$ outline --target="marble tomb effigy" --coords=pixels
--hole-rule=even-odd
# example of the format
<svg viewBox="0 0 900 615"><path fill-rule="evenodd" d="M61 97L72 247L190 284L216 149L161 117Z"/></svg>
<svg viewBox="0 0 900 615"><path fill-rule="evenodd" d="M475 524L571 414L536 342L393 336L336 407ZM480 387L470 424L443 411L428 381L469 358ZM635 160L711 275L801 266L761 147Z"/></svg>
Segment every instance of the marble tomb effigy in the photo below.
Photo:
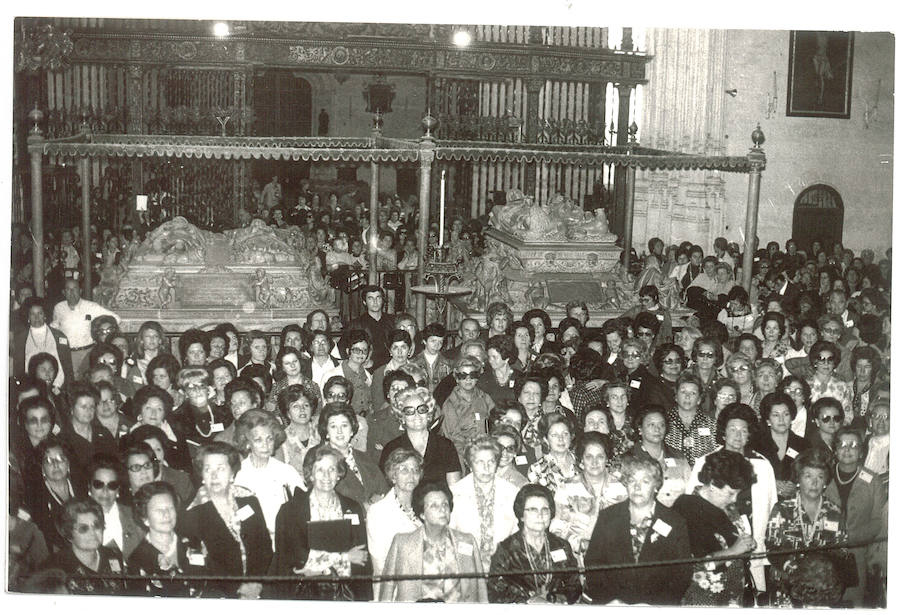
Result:
<svg viewBox="0 0 900 615"><path fill-rule="evenodd" d="M129 260L118 267L104 270L96 294L97 300L122 316L126 326L149 319L158 320L173 331L225 320L243 323L243 327L274 326L282 319L296 321L297 315L319 307L331 313L336 312L334 292L326 283L306 249L304 235L296 229L276 229L255 218L250 226L216 233L199 229L182 217L177 217L155 228L134 251Z"/></svg>
<svg viewBox="0 0 900 615"><path fill-rule="evenodd" d="M569 300L585 300L592 311L612 310L618 312L636 304L633 282L621 268L619 260L622 250L615 245L617 236L609 232L605 211L586 212L571 199L563 195L555 195L542 206L518 190L511 190L507 197L507 204L494 207L486 234L486 253L474 263L468 282L474 289L468 300L470 309L482 310L492 301L505 301L517 312L537 307L554 311L562 309Z"/></svg>

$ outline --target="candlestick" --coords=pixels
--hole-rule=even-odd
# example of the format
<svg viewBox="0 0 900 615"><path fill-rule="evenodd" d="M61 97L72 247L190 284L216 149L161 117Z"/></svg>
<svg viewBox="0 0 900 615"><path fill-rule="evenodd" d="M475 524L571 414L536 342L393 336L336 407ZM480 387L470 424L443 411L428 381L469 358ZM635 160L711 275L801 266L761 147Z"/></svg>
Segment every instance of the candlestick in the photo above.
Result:
<svg viewBox="0 0 900 615"><path fill-rule="evenodd" d="M777 101L777 71L773 71L773 99Z"/></svg>
<svg viewBox="0 0 900 615"><path fill-rule="evenodd" d="M440 207L439 230L439 247L443 247L445 211L445 201L446 169L442 169L441 173L440 196Z"/></svg>

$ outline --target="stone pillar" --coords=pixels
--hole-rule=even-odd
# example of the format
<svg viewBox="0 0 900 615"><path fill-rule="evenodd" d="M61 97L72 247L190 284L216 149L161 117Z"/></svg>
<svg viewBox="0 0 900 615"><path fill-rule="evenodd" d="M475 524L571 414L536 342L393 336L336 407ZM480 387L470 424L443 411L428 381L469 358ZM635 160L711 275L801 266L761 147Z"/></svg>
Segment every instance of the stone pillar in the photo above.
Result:
<svg viewBox="0 0 900 615"><path fill-rule="evenodd" d="M90 208L90 159L86 156L79 160L79 171L81 183L82 209L82 248L83 286L83 296L90 300L92 296L92 253L90 249Z"/></svg>
<svg viewBox="0 0 900 615"><path fill-rule="evenodd" d="M44 297L44 282L43 259L44 242L42 196L42 168L43 154L41 150L41 146L44 140L36 122L27 139L30 153L31 171L31 229L33 237L32 263L33 269L33 281L35 296Z"/></svg>
<svg viewBox="0 0 900 615"><path fill-rule="evenodd" d="M626 188L626 167L616 166L615 171L613 192L614 196L614 207L610 222L611 231L618 235L625 234L625 224L632 225L633 212L630 216L626 213L626 189L633 191L633 187ZM632 93L632 85L620 84L616 86L619 94L619 101L616 119L617 132L615 145L628 145L628 130L630 111L630 101Z"/></svg>
<svg viewBox="0 0 900 615"><path fill-rule="evenodd" d="M624 271L628 271L630 264L630 256L632 244L635 190L636 167L632 166L627 166L625 174L625 203L623 225L623 239L624 259L623 261Z"/></svg>
<svg viewBox="0 0 900 615"><path fill-rule="evenodd" d="M369 225L368 244L369 268L368 283L373 285L378 283L378 274L376 266L377 260L377 250L378 234L377 230L378 220L379 173L379 165L374 159L371 164L370 199Z"/></svg>
<svg viewBox="0 0 900 615"><path fill-rule="evenodd" d="M428 245L428 235L430 212L430 195L431 173L432 166L435 156L434 148L435 144L433 139L425 137L421 140L420 159L419 223L418 252L419 252L418 271L419 285L424 282L425 267ZM420 330L426 323L426 300L424 295L418 295L416 307L416 316Z"/></svg>
<svg viewBox="0 0 900 615"><path fill-rule="evenodd" d="M126 114L126 133L131 134L142 134L146 132L144 124L143 107L143 66L139 64L130 64L127 68L126 89L126 99L127 103ZM143 170L142 165L143 157L133 157L131 163L133 194L144 194ZM133 57L139 57L140 51L139 43L136 49L132 48Z"/></svg>
<svg viewBox="0 0 900 615"><path fill-rule="evenodd" d="M748 181L748 192L744 234L745 238L743 255L741 284L749 294L751 285L754 254L756 243L759 201L761 178L761 173L766 163L766 158L761 146L766 141L762 131L758 125L756 129L752 134L753 146L747 156L751 165Z"/></svg>
<svg viewBox="0 0 900 615"><path fill-rule="evenodd" d="M536 143L539 124L539 97L541 89L544 85L544 81L539 79L527 79L525 82L527 98L526 99L527 103L525 127L525 140L529 143ZM530 162L525 164L525 170L524 193L527 195L537 196L536 176L537 166L538 162ZM540 30L532 27L532 31Z"/></svg>

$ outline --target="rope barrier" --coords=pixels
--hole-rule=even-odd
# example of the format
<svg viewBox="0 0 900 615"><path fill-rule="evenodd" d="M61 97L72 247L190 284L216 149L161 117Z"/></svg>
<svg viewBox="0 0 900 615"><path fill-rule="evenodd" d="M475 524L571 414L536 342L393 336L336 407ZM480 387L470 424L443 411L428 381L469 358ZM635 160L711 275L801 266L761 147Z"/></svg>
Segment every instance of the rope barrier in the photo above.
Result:
<svg viewBox="0 0 900 615"><path fill-rule="evenodd" d="M722 561L761 559L773 554L784 557L792 555L831 551L839 549L853 549L885 542L888 538L877 538L872 540L851 542L816 547L748 553L738 556L726 556L695 558L647 562L640 562L531 570L507 570L500 572L477 572L430 575L354 575L338 577L334 575L320 576L283 575L232 576L210 575L184 575L173 578L195 581L252 582L266 583L295 582L323 583L370 581L374 583L382 583L392 581L403 581L483 578L487 579L512 576L532 576L536 574L557 574L586 573L625 569L682 566ZM124 574L95 574L85 578L101 579L145 581L149 579L171 580L173 576L153 574L144 575Z"/></svg>

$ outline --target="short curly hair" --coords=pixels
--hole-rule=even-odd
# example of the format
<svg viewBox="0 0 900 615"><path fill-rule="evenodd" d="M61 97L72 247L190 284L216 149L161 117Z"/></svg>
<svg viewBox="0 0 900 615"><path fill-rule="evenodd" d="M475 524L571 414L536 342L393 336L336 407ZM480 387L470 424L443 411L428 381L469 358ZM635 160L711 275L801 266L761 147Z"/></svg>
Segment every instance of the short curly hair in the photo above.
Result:
<svg viewBox="0 0 900 615"><path fill-rule="evenodd" d="M515 453L517 454L522 449L523 443L523 438L519 431L511 425L504 423L497 423L491 428L490 433L491 437L497 439L501 436L505 436L514 440L515 444Z"/></svg>
<svg viewBox="0 0 900 615"><path fill-rule="evenodd" d="M701 484L715 486L719 488L726 486L741 491L745 490L755 483L757 479L751 463L742 454L722 449L708 454L705 458L703 466L699 472L698 479Z"/></svg>
<svg viewBox="0 0 900 615"><path fill-rule="evenodd" d="M833 474L833 455L826 449L822 447L810 447L800 453L794 460L792 470L794 483L798 483L803 471L808 468L823 470L825 473L825 484L831 481Z"/></svg>
<svg viewBox="0 0 900 615"><path fill-rule="evenodd" d="M540 392L542 402L546 399L549 392L549 382L543 375L532 370L521 377L516 379L514 387L514 394L517 400L527 383L535 383L539 385L541 393Z"/></svg>
<svg viewBox="0 0 900 615"><path fill-rule="evenodd" d="M522 486L516 495L513 504L513 511L519 522L520 528L523 524L524 510L526 501L530 498L535 497L541 497L546 500L550 509L550 518L555 517L556 509L555 502L553 494L549 488L543 485L530 483Z"/></svg>
<svg viewBox="0 0 900 615"><path fill-rule="evenodd" d="M485 434L480 434L467 441L464 450L464 458L467 464L471 469L471 461L475 453L482 450L487 450L493 453L496 462L499 463L501 452L499 445L492 436Z"/></svg>
<svg viewBox="0 0 900 615"><path fill-rule="evenodd" d="M386 478L393 484L394 482L392 475L397 467L402 464L411 459L415 460L421 473L424 461L423 458L418 452L411 448L404 446L400 446L392 451L385 460L383 465L382 470Z"/></svg>
<svg viewBox="0 0 900 615"><path fill-rule="evenodd" d="M629 453L624 455L620 459L621 464L620 469L622 477L622 482L627 485L628 481L632 478L637 471L646 471L653 477L655 484L654 490L658 491L663 482L663 470L660 464L655 460L649 457L637 456Z"/></svg>
<svg viewBox="0 0 900 615"><path fill-rule="evenodd" d="M359 431L359 421L352 407L346 402L328 402L319 413L317 425L317 430L320 436L322 442L326 442L328 434L328 421L333 417L340 416L344 416L348 419L353 436Z"/></svg>
<svg viewBox="0 0 900 615"><path fill-rule="evenodd" d="M274 439L274 447L273 451L278 449L286 439L286 435L284 429L274 415L266 411L250 409L243 414L235 421L234 441L235 446L244 456L248 455L251 450L251 432L258 427L268 427Z"/></svg>
<svg viewBox="0 0 900 615"><path fill-rule="evenodd" d="M663 362L666 356L673 352L677 354L680 362L680 366L682 370L686 367L687 362L685 353L683 348L673 343L666 342L660 345L656 348L653 354L652 361L658 373L662 373L662 368Z"/></svg>
<svg viewBox="0 0 900 615"><path fill-rule="evenodd" d="M240 470L241 466L241 456L239 450L234 446L226 442L218 441L213 441L202 445L195 455L193 463L196 476L202 477L203 473L203 465L206 459L210 455L224 455L227 459L232 472L232 476L236 475Z"/></svg>
<svg viewBox="0 0 900 615"><path fill-rule="evenodd" d="M147 529L148 506L151 499L158 495L168 495L171 499L177 512L181 507L180 499L173 485L165 481L152 481L141 486L133 496L133 503L134 519L146 529Z"/></svg>
<svg viewBox="0 0 900 615"><path fill-rule="evenodd" d="M578 463L582 462L585 450L588 445L593 444L601 446L608 460L612 459L614 452L614 443L609 435L598 432L586 432L577 441L574 454Z"/></svg>
<svg viewBox="0 0 900 615"><path fill-rule="evenodd" d="M319 398L312 386L305 384L294 384L288 386L278 393L277 406L282 417L286 425L290 423L290 405L302 398L306 399L310 406L311 410L311 417L317 412Z"/></svg>
<svg viewBox="0 0 900 615"><path fill-rule="evenodd" d="M149 384L138 389L133 398L132 407L136 416L140 416L142 409L149 400L154 399L159 399L163 406L165 416L169 415L173 409L174 402L172 396L165 390L153 384Z"/></svg>
<svg viewBox="0 0 900 615"><path fill-rule="evenodd" d="M100 504L86 496L80 496L67 501L60 512L57 525L60 535L68 541L72 540L74 533L74 529L78 515L85 514L93 514L97 519L102 530L105 526L103 510Z"/></svg>
<svg viewBox="0 0 900 615"><path fill-rule="evenodd" d="M514 363L518 356L518 351L515 346L514 340L512 336L503 334L504 335L496 335L489 338L486 347L487 351L494 349L498 352L501 357L505 359L510 363Z"/></svg>
<svg viewBox="0 0 900 615"><path fill-rule="evenodd" d="M724 445L725 433L728 423L732 420L742 420L747 424L749 432L748 447L756 441L760 427L758 418L752 407L746 404L738 402L733 402L725 407L719 414L716 420L716 442Z"/></svg>
<svg viewBox="0 0 900 615"><path fill-rule="evenodd" d="M768 422L772 410L775 406L782 405L787 407L792 420L797 416L797 408L795 403L791 397L785 393L780 391L767 394L760 400L760 418L763 423Z"/></svg>
<svg viewBox="0 0 900 615"><path fill-rule="evenodd" d="M326 457L331 456L337 459L338 478L339 482L346 475L349 470L347 463L342 454L336 449L324 443L314 447L308 451L304 459L302 467L302 474L306 485L311 489L314 483L314 474L315 464Z"/></svg>
<svg viewBox="0 0 900 615"><path fill-rule="evenodd" d="M553 412L542 415L539 419L537 429L539 436L542 440L548 438L549 431L552 426L558 423L564 424L569 431L570 436L573 441L576 434L576 427L568 417L562 414L556 412Z"/></svg>
<svg viewBox="0 0 900 615"><path fill-rule="evenodd" d="M424 513L424 499L430 493L437 492L445 494L447 498L451 513L453 509L453 494L449 487L445 481L427 481L421 482L413 489L411 502L414 515L419 519L423 519Z"/></svg>
<svg viewBox="0 0 900 615"><path fill-rule="evenodd" d="M414 388L408 388L401 391L396 395L396 403L401 409L408 405L426 405L429 409L429 416L432 418L437 407L436 401L427 387L422 387L418 386ZM402 412L394 412L401 424L403 424L403 416Z"/></svg>

